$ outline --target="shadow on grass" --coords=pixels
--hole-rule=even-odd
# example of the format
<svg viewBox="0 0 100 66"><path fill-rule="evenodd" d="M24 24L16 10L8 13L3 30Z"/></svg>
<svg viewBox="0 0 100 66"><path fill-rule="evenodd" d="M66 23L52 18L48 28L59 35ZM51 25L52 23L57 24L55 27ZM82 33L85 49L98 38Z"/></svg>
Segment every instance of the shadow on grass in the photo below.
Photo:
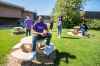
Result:
<svg viewBox="0 0 100 66"><path fill-rule="evenodd" d="M90 28L93 30L100 31L100 27L98 28Z"/></svg>
<svg viewBox="0 0 100 66"><path fill-rule="evenodd" d="M60 37L63 38L74 39L79 39L81 38L75 37Z"/></svg>
<svg viewBox="0 0 100 66"><path fill-rule="evenodd" d="M30 61L25 61L21 63L21 66L32 66L32 62Z"/></svg>
<svg viewBox="0 0 100 66"><path fill-rule="evenodd" d="M70 62L69 59L76 59L76 56L66 52L59 52L57 49L56 52L56 56L55 65L58 66L59 66L60 62L63 61L68 64Z"/></svg>
<svg viewBox="0 0 100 66"><path fill-rule="evenodd" d="M44 64L34 64L30 61L24 62L22 62L21 66L60 66L60 63L61 61L66 63L67 65L70 61L68 60L72 59L76 59L76 56L66 52L60 52L56 49L55 51L56 55L56 59L54 60L54 64L46 64L48 65Z"/></svg>

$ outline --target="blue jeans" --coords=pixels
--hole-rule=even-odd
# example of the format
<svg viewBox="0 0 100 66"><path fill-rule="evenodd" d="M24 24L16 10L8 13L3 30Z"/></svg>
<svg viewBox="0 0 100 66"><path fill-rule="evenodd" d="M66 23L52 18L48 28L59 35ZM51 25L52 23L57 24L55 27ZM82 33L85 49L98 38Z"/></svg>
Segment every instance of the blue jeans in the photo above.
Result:
<svg viewBox="0 0 100 66"><path fill-rule="evenodd" d="M44 37L40 35L34 36L33 35L32 42L32 51L35 51L36 47L36 43L38 40L45 39L46 37L47 42L46 40L46 45L49 45L50 43L51 38L51 34L49 33L48 32L47 36Z"/></svg>
<svg viewBox="0 0 100 66"><path fill-rule="evenodd" d="M85 36L85 31L82 31L82 36Z"/></svg>
<svg viewBox="0 0 100 66"><path fill-rule="evenodd" d="M82 31L82 36L85 36L85 31L86 33L85 29L80 29L81 33Z"/></svg>
<svg viewBox="0 0 100 66"><path fill-rule="evenodd" d="M58 26L58 36L61 36L62 30L62 26Z"/></svg>

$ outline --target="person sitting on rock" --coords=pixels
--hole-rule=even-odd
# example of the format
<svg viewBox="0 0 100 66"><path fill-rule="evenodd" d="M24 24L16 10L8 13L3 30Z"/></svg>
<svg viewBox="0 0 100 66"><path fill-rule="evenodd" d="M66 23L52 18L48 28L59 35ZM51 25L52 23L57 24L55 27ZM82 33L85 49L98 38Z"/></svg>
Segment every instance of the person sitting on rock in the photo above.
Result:
<svg viewBox="0 0 100 66"><path fill-rule="evenodd" d="M47 24L45 24L42 16L40 16L39 15L38 20L33 26L32 32L33 36L32 42L33 46L33 51L35 51L36 47L36 42L40 39L42 39L47 38L46 45L49 45L50 44L51 36L51 35L48 31Z"/></svg>
<svg viewBox="0 0 100 66"><path fill-rule="evenodd" d="M32 31L33 36L32 41L32 50L33 52L36 51L36 45L37 47L36 42L41 39L45 39L46 37L46 45L49 46L51 38L51 35L48 30L47 25L48 24L45 24L42 16L39 16L38 19L33 26Z"/></svg>

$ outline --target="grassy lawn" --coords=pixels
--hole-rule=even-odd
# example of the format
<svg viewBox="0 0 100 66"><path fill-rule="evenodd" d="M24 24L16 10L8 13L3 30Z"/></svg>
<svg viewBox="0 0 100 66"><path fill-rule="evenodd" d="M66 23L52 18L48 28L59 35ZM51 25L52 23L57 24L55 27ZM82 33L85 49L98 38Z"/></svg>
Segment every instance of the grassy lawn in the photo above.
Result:
<svg viewBox="0 0 100 66"><path fill-rule="evenodd" d="M68 29L63 29L62 38L60 39L58 39L56 33L57 35L57 31L56 30L53 34L53 39L51 40L55 43L56 47L59 51L57 58L57 64L60 66L98 66L96 65L100 66L100 31L91 30L89 31L90 35L90 38L85 37L81 38L77 37L74 37L67 35Z"/></svg>
<svg viewBox="0 0 100 66"><path fill-rule="evenodd" d="M4 63L4 60L6 56L10 51L13 45L14 45L18 42L20 41L21 37L24 37L21 35L17 36L12 34L12 30L11 29L7 29L3 28L5 29L0 29L0 64Z"/></svg>
<svg viewBox="0 0 100 66"><path fill-rule="evenodd" d="M89 31L91 35L90 38L85 37L81 38L77 37L74 37L67 35L68 29L63 29L62 38L60 39L57 38L57 33L56 28L53 32L52 41L55 45L58 51L57 53L58 55L57 54L57 59L56 64L58 64L60 66L96 66L96 64L100 64L100 47L99 49L100 45L100 31L91 30ZM4 56L6 56L10 51L13 45L15 45L18 41L19 43L19 41L23 35L15 36L17 35L12 35L11 33L11 29L0 29L0 63L3 63Z"/></svg>

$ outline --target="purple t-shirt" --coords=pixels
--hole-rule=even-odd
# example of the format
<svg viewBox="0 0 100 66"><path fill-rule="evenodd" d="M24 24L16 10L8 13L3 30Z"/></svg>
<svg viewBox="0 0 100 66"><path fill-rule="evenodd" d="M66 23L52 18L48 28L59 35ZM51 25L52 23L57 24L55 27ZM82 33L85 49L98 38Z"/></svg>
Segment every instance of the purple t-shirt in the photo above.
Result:
<svg viewBox="0 0 100 66"><path fill-rule="evenodd" d="M31 19L29 20L25 20L24 24L25 23L26 30L27 29L31 29L32 25L32 20Z"/></svg>
<svg viewBox="0 0 100 66"><path fill-rule="evenodd" d="M37 32L42 33L44 31L42 30L47 30L47 24L46 24L43 22L38 22L33 25L33 29Z"/></svg>

